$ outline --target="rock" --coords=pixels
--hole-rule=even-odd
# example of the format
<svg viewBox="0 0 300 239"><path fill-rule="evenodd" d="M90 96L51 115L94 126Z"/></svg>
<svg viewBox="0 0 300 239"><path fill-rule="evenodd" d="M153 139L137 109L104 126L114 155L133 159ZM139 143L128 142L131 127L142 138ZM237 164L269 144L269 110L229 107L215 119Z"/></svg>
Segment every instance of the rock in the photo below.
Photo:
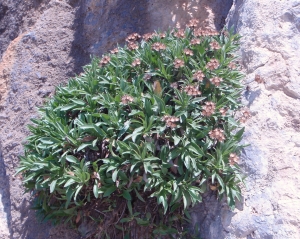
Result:
<svg viewBox="0 0 300 239"><path fill-rule="evenodd" d="M31 117L36 117L36 107L54 90L54 86L66 82L68 78L83 71L81 67L90 61L90 55L100 56L118 44L124 44L124 39L129 33L137 32L141 34L158 29L166 30L170 26L184 26L191 17L200 18L203 25L221 29L230 8L226 24L241 35L240 59L246 76L244 81L249 86L249 90L245 91L243 100L252 112L252 117L246 124L244 142L251 144L243 153L241 163L247 177L242 201L236 203L236 208L232 213L224 201L218 201L216 195L210 192L204 195L203 203L196 206L193 211L193 226L198 227L201 236L206 239L265 238L284 238L295 239L300 238L300 176L299 172L300 168L300 84L299 80L300 64L300 9L299 0L283 0L279 1L259 0L235 0L232 6L232 1L218 0L151 0L147 1L133 0L91 0L87 1L69 0L12 1L4 0L0 3L0 175L0 238L80 238L78 233L63 226L53 227L46 223L38 224L33 211L29 210L30 194L23 194L20 177L12 177L18 164L18 156L23 153L22 142L29 133L25 126ZM257 74L265 81L259 84L253 80Z"/></svg>
<svg viewBox="0 0 300 239"><path fill-rule="evenodd" d="M9 182L8 176L7 176L4 162L1 153L2 149L0 143L0 194L0 239L5 239L10 237L10 228L8 227L8 223L11 218L11 214L10 210L9 210L11 206L10 201L10 195L8 182Z"/></svg>
<svg viewBox="0 0 300 239"><path fill-rule="evenodd" d="M253 117L246 123L245 135L243 141L250 144L243 152L241 166L247 175L246 187L243 191L243 210L235 209L233 213L226 208L221 208L217 215L209 206L196 212L200 214L208 211L207 220L200 229L201 236L206 239L223 238L245 238L249 239L268 238L287 238L295 239L300 238L300 188L299 184L300 152L297 141L300 128L298 122L300 111L299 91L300 87L299 75L300 63L299 59L300 49L299 18L299 1L236 0L233 5L228 15L227 20L228 27L233 26L235 31L242 36L240 51L242 65L245 70L245 81L250 87L250 91L245 96L244 101L249 107ZM221 216L225 222L217 225L210 219L210 215L216 217ZM256 75L260 75L265 83L259 84L253 80ZM214 236L209 233L210 229L219 232L219 236Z"/></svg>
<svg viewBox="0 0 300 239"><path fill-rule="evenodd" d="M50 95L51 94L51 90L43 89L39 91L38 94L39 95L43 98L44 98Z"/></svg>

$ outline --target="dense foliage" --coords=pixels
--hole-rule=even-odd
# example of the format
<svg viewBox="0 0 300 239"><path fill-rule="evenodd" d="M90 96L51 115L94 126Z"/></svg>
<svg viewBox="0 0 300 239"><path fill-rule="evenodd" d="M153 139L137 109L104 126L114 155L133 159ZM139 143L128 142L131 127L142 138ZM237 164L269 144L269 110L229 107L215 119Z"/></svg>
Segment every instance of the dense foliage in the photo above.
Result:
<svg viewBox="0 0 300 239"><path fill-rule="evenodd" d="M66 86L58 86L54 95L40 110L40 119L32 119L33 125L28 125L31 133L25 146L25 154L21 159L19 171L24 175L24 185L35 197L35 208L44 218L56 221L62 219L73 224L79 224L85 218L91 218L100 225L94 233L100 238L142 238L151 237L158 238L184 237L185 233L182 227L183 219L188 219L189 215L186 209L201 201L201 194L207 190L215 190L220 197L226 196L229 206L234 207L235 199L240 197L239 184L242 180L237 162L240 149L239 142L243 133L235 113L242 107L239 102L241 74L236 70L234 52L237 48L239 37L226 31L219 34L208 30L195 29L197 21L193 19L185 30L177 29L164 33L147 33L140 42L139 34L132 34L126 39L128 43L124 48L118 47L100 59L94 58L90 65L85 66L82 74L70 80Z"/></svg>

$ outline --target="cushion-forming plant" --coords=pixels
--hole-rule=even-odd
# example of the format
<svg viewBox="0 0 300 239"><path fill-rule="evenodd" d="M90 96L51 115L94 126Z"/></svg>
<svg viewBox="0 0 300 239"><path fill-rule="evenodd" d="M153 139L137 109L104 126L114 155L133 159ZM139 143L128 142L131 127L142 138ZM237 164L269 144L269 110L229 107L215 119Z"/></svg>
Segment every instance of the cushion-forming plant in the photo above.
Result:
<svg viewBox="0 0 300 239"><path fill-rule="evenodd" d="M64 86L58 86L53 97L39 110L41 117L37 119L32 119L33 125L28 125L31 133L25 146L25 155L21 157L19 171L23 174L25 187L34 194L34 207L45 220L63 221L79 225L86 217L100 224L93 233L100 238L167 238L190 237L182 227L183 222L189 219L188 209L201 200L201 194L208 190L214 190L219 197L226 196L229 207L234 207L235 199L240 197L239 183L243 181L240 170L237 164L241 147L239 143L243 133L236 113L242 106L239 101L240 94L242 87L240 83L241 74L237 69L235 53L238 46L239 37L225 30L219 33L206 29L196 29L197 20L192 19L186 29L174 29L168 32L150 33L141 36L135 33L128 36L126 46L116 48L101 58L93 58L91 64L84 67L84 72L72 79ZM249 116L249 112L243 111L240 118L241 122Z"/></svg>

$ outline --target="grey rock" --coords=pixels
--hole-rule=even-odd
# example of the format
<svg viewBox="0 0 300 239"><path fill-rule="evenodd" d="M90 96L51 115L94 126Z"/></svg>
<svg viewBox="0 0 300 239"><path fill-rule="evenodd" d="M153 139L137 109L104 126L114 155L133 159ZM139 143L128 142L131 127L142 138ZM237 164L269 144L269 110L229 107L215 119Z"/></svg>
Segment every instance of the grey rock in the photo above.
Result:
<svg viewBox="0 0 300 239"><path fill-rule="evenodd" d="M219 201L214 193L210 192L203 196L203 202L195 207L192 213L193 223L192 227L197 226L201 235L204 239L223 239L249 238L300 239L300 173L300 122L300 84L299 80L300 70L300 7L299 0L270 1L266 0L235 0L232 6L232 1L214 0L189 1L185 0L151 0L147 1L131 0L89 0L85 1L73 0L34 0L30 1L14 0L2 0L0 6L0 154L0 238L80 238L78 233L63 226L53 227L47 223L37 224L34 212L30 210L30 194L24 194L20 178L13 176L18 163L18 157L23 151L21 143L29 133L25 126L31 117L36 117L36 106L40 105L43 97L47 97L52 91L54 86L66 82L68 78L82 72L82 66L90 62L90 55L100 56L118 44L122 45L126 36L133 32L145 33L159 28L163 30L177 25L184 26L191 16L199 18L203 25L220 29L224 23L227 13L227 27L233 26L235 31L242 35L240 51L240 59L246 75L245 80L251 91L245 92L243 100L252 112L252 117L246 124L246 130L243 142L252 144L244 150L240 165L247 176L246 186L243 190L243 200L236 203L236 208L233 212L228 208L225 201ZM258 85L253 79L258 73L266 82ZM82 234L86 234L90 230L82 230Z"/></svg>
<svg viewBox="0 0 300 239"><path fill-rule="evenodd" d="M51 90L43 89L39 91L38 94L39 95L43 98L44 98L50 95L51 94Z"/></svg>

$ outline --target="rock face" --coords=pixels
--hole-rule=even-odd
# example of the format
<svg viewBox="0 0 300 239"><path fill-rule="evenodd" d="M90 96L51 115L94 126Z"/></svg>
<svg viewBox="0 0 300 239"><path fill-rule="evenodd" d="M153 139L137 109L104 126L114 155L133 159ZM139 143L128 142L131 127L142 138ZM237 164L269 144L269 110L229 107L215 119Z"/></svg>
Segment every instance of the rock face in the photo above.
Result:
<svg viewBox="0 0 300 239"><path fill-rule="evenodd" d="M194 209L193 218L203 239L242 238L289 238L294 239L300 238L300 133L300 82L299 78L300 64L300 5L299 0L237 0L233 2L229 0L109 0L27 0L2 0L0 4L0 189L0 238L57 238L80 238L76 231L67 229L62 226L53 228L48 224L37 224L34 214L30 209L29 194L23 195L20 176L13 176L18 163L18 157L23 153L22 144L28 132L26 128L30 118L37 116L36 109L46 97L53 93L54 87L80 72L82 66L89 62L90 54L99 56L119 43L123 45L125 36L133 32L145 33L157 29L166 30L169 26L184 25L192 17L199 18L203 25L220 29L225 22L226 16L228 26L234 26L236 32L242 35L240 53L245 75L245 84L250 86L244 93L244 102L251 109L252 117L246 124L245 143L252 145L244 149L241 165L248 177L242 202L237 203L237 209L231 213L224 201L218 202L214 193L208 193L204 198L204 202ZM259 84L254 79L259 77L265 82Z"/></svg>
<svg viewBox="0 0 300 239"><path fill-rule="evenodd" d="M246 185L242 202L237 204L237 209L231 213L224 202L219 203L214 200L214 195L207 195L204 203L195 209L194 218L195 223L200 223L200 233L204 239L223 238L244 238L250 239L262 238L267 239L276 238L286 238L293 239L300 238L300 176L299 172L300 168L300 96L299 92L300 86L300 63L299 59L300 49L300 1L241 0L235 0L227 18L228 27L234 26L235 31L241 35L240 60L244 68L245 78L245 85L250 86L244 93L244 103L251 109L252 117L246 124L244 143L252 145L245 149L242 156L241 165L247 176ZM264 80L260 84L256 82L255 78Z"/></svg>
<svg viewBox="0 0 300 239"><path fill-rule="evenodd" d="M243 211L239 211L232 217L231 224L225 227L231 237L258 238L300 238L300 148L300 63L299 59L300 49L300 2L296 0L286 1L247 0L243 1L236 1L228 17L228 25L236 24L236 29L243 37L241 41L241 58L246 74L245 84L250 85L250 90L245 93L245 102L249 107L252 113L252 118L246 125L245 143L250 143L251 147L245 149L242 165L248 175L247 186L245 190ZM259 84L254 81L255 75L261 77L265 83Z"/></svg>

